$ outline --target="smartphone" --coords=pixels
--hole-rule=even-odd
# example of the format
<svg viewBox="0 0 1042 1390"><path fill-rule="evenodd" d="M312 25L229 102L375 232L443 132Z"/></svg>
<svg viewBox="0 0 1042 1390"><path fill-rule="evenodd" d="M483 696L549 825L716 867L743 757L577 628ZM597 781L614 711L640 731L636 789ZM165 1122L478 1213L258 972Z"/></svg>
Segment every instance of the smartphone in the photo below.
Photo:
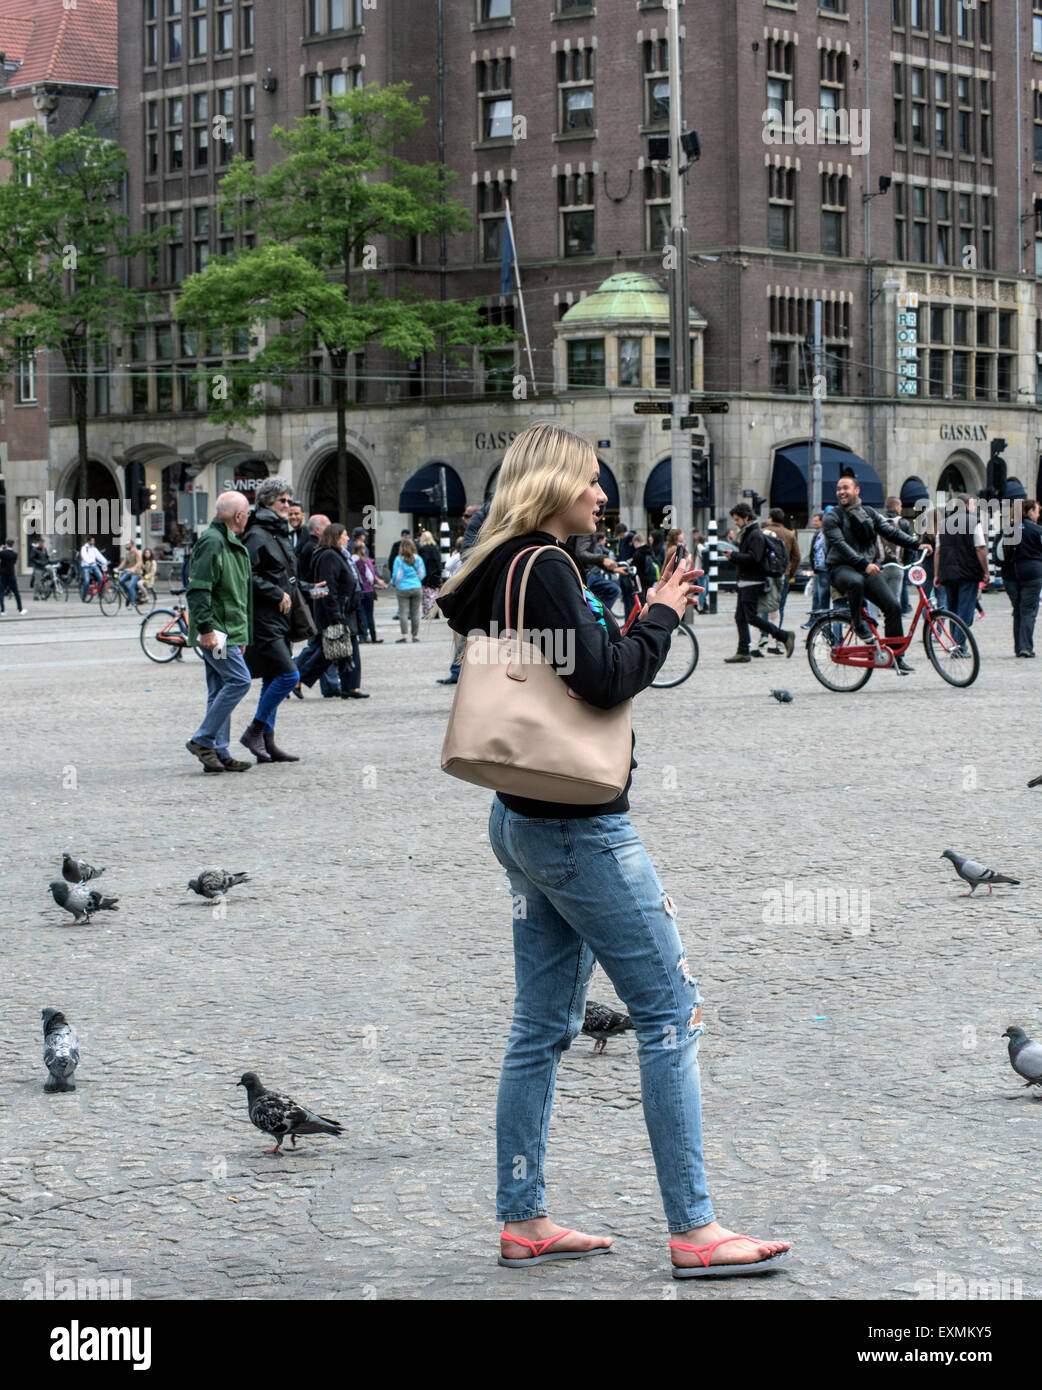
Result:
<svg viewBox="0 0 1042 1390"><path fill-rule="evenodd" d="M688 552L686 547L682 544L678 544L675 554L676 558L676 564L678 567L680 562L688 557Z"/></svg>

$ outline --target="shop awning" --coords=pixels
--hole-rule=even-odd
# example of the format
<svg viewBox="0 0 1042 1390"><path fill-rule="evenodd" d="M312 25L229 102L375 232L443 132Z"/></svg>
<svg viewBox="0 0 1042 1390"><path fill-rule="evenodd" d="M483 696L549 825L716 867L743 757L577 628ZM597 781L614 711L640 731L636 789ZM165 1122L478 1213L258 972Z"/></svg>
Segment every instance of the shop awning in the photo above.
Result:
<svg viewBox="0 0 1042 1390"><path fill-rule="evenodd" d="M930 494L926 486L918 476L913 475L906 480L900 491L900 499L903 508L914 507L916 503L924 499L930 502Z"/></svg>
<svg viewBox="0 0 1042 1390"><path fill-rule="evenodd" d="M770 490L770 505L790 511L802 512L807 510L809 501L808 487L813 444L806 442L787 446L775 451ZM862 501L874 507L881 507L884 502L883 484L872 466L853 452L822 444L821 449L822 479L822 504L826 506L835 502L835 487L842 470L847 467L853 468L858 482Z"/></svg>
<svg viewBox="0 0 1042 1390"><path fill-rule="evenodd" d="M644 506L646 510L655 510L664 508L672 504L672 465L671 458L667 457L655 465L645 485L644 494ZM692 490L693 496L695 491L695 469L692 463Z"/></svg>
<svg viewBox="0 0 1042 1390"><path fill-rule="evenodd" d="M600 485L607 497L604 511L618 511L620 503L618 486L612 471L603 461L599 459L600 471L599 479Z"/></svg>
<svg viewBox="0 0 1042 1390"><path fill-rule="evenodd" d="M398 511L405 514L436 515L440 510L439 502L426 493L425 489L439 487L441 471L444 467L447 495L446 510L449 515L461 516L466 506L465 490L458 474L450 465L434 462L426 465L411 476L399 494Z"/></svg>

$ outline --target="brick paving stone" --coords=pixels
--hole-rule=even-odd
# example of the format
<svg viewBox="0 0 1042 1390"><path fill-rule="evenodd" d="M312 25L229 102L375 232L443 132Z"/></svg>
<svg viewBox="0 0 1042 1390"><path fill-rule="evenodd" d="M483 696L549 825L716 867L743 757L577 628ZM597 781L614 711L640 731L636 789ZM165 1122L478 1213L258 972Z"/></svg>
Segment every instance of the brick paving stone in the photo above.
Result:
<svg viewBox="0 0 1042 1390"><path fill-rule="evenodd" d="M512 1000L509 893L486 839L489 795L441 775L437 759L452 692L434 683L448 668L448 639L438 623L414 646L363 649L365 702L289 701L279 715L279 738L302 762L207 778L182 748L203 710L203 671L195 659L160 668L140 656L134 619L70 612L0 624L7 908L3 949L7 995L0 1023L0 1297L20 1299L30 1278L128 1278L135 1298L782 1299L915 1298L937 1274L1019 1282L1023 1298L1040 1297L1034 1170L1042 1112L1008 1067L1002 1029L1016 1021L1041 1037L1036 807L1027 788L1042 673L1009 652L1008 600L989 594L977 633L986 660L971 690L947 688L916 648L909 679L879 671L857 695L830 694L812 678L801 646L792 661L723 667L735 643L730 613L697 621L702 663L687 685L639 698L633 819L678 910L678 924L707 1003L701 1056L707 1166L719 1218L737 1229L791 1237L797 1258L768 1280L681 1285L669 1277L662 1215L642 1116L633 1036L613 1040L602 1058L582 1036L562 1061L547 1166L553 1213L562 1223L616 1235L612 1256L515 1272L496 1267L493 1125L497 1073ZM235 1082L246 1068L344 1123L343 1137L303 1139L300 1152L267 1158ZM120 910L76 928L53 906L46 888L66 847L108 867L102 886L120 896ZM44 1095L39 1010L50 1003L69 1013L84 1049L74 1095ZM940 851L950 845L1011 872L1025 884L967 900ZM209 861L252 874L217 913L185 891L188 877ZM801 921L794 893L841 890L846 912L827 903ZM795 703L779 707L766 692L782 682ZM618 1003L599 972L593 996Z"/></svg>

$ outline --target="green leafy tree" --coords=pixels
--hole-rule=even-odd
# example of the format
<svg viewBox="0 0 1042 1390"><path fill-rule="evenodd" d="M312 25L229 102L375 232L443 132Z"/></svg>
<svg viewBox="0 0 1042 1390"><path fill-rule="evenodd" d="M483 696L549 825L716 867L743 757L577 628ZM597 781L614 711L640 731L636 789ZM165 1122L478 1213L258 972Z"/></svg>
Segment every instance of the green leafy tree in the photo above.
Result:
<svg viewBox="0 0 1042 1390"><path fill-rule="evenodd" d="M18 358L15 339L28 339L34 348L61 353L71 389L72 410L77 430L78 464L77 490L82 499L88 490L87 416L91 361L99 359L114 334L137 322L148 312L148 301L126 285L126 260L156 250L165 233L131 233L120 203L127 166L124 152L113 142L97 137L90 125L53 137L34 124L13 130L0 158L11 165L7 179L0 183L0 371L9 376Z"/></svg>
<svg viewBox="0 0 1042 1390"><path fill-rule="evenodd" d="M459 233L470 225L465 208L446 194L447 171L437 163L413 164L398 154L424 122L422 106L407 99L408 84L354 90L330 99L331 116L300 117L291 131L276 127L272 136L286 156L267 173L258 175L254 164L237 155L220 186L221 212L256 235L256 245L215 261L185 281L174 315L203 332L222 334L225 351L247 334L265 337L255 354L209 380L210 420L243 425L265 409L264 385L286 386L294 372L306 372L317 341L330 359L337 432L338 507L341 518L347 516L347 370L351 354L375 343L408 360L439 348L462 361L472 345L492 346L513 339L512 331L483 322L480 301L431 300L399 289L389 298L380 281L376 239Z"/></svg>

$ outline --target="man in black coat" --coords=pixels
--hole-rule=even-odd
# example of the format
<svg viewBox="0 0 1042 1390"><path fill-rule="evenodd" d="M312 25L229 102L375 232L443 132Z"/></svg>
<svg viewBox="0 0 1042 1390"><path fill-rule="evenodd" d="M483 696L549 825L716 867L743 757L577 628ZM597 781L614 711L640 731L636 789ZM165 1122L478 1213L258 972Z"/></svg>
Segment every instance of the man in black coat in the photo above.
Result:
<svg viewBox="0 0 1042 1390"><path fill-rule="evenodd" d="M787 658L791 658L795 644L795 634L772 623L765 614L758 614L758 602L766 589L765 554L768 543L749 504L741 501L730 510L739 532L738 545L731 557L737 568L735 623L738 629L738 648L735 655L724 660L726 664L747 663L751 660L749 627L755 626L783 646Z"/></svg>
<svg viewBox="0 0 1042 1390"><path fill-rule="evenodd" d="M292 655L292 594L297 574L294 553L289 535L288 510L293 495L288 480L270 477L262 482L256 491L256 504L242 535L251 558L253 590L253 637L243 656L251 675L262 680L257 712L239 741L262 763L273 761L296 761L300 759L279 748L274 739L275 720L280 704L298 682L298 671Z"/></svg>
<svg viewBox="0 0 1042 1390"><path fill-rule="evenodd" d="M848 596L851 617L856 633L863 642L873 643L874 639L862 615L862 605L866 597L884 613L886 636L900 638L903 634L900 604L883 577L876 560L878 536L902 549L914 551L920 548L920 539L900 529L870 507L861 502L859 485L855 476L844 475L836 483L837 505L825 513L822 526L826 543L826 558L832 586ZM912 669L899 657L895 666L901 674L910 673ZM931 547L924 546L925 553L931 553Z"/></svg>

